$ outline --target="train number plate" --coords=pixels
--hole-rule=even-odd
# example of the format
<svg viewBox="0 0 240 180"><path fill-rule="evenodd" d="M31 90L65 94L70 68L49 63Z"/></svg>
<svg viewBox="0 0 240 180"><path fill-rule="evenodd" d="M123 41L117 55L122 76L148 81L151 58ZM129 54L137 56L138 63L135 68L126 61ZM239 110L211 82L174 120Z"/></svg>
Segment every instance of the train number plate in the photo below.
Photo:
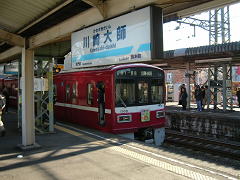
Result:
<svg viewBox="0 0 240 180"><path fill-rule="evenodd" d="M141 122L145 122L150 121L150 111L148 110L142 110L141 113Z"/></svg>

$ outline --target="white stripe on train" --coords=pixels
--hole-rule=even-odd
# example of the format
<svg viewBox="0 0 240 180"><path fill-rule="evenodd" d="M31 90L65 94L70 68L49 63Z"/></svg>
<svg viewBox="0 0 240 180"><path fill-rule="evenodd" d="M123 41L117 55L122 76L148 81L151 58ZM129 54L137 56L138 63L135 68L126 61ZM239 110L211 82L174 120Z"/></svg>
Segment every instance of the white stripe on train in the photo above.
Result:
<svg viewBox="0 0 240 180"><path fill-rule="evenodd" d="M83 106L72 104L62 103L56 102L55 104L56 106L67 107L77 109L88 111L98 112L98 108L97 107L93 107ZM105 109L105 113L110 114L111 114L111 109Z"/></svg>
<svg viewBox="0 0 240 180"><path fill-rule="evenodd" d="M147 110L151 111L160 110L164 109L164 104L157 104L155 105L150 105L140 106L126 107L119 107L115 108L115 112L118 114L127 113L134 113L141 112L143 110ZM56 102L55 106L67 107L77 109L88 111L98 112L98 108L96 107L83 106L72 104L62 103ZM105 109L105 113L110 114L111 114L111 109Z"/></svg>
<svg viewBox="0 0 240 180"><path fill-rule="evenodd" d="M154 111L159 110L163 110L164 108L164 104L156 104L154 105L149 105L139 106L125 107L127 108L123 107L119 107L115 108L115 112L118 114L125 113L135 113L140 112L144 110Z"/></svg>

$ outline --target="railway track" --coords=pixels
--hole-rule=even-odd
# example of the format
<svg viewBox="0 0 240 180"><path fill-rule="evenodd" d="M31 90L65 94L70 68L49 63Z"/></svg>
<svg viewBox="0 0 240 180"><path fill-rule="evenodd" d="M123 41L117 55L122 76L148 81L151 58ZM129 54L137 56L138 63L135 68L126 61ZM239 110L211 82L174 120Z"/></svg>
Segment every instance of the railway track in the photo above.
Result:
<svg viewBox="0 0 240 180"><path fill-rule="evenodd" d="M185 134L169 130L168 131L167 129L166 134L165 144L169 144L171 145L183 147L185 148L189 148L193 150L204 152L215 155L219 155L222 157L230 158L236 160L240 160L240 143L235 143L229 142L219 141L212 139L203 138L194 136L186 135Z"/></svg>

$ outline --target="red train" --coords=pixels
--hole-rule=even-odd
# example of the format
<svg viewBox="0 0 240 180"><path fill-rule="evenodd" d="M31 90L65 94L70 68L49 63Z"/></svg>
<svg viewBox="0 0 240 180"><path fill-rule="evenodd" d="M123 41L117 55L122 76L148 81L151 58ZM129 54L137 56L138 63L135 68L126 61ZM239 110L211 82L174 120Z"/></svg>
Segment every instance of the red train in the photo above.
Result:
<svg viewBox="0 0 240 180"><path fill-rule="evenodd" d="M6 87L9 95L9 102L8 102L10 107L12 107L17 108L18 104L18 78L14 76L7 77L7 76L5 77L0 77L0 91L3 91L4 86Z"/></svg>
<svg viewBox="0 0 240 180"><path fill-rule="evenodd" d="M165 133L164 129L165 123L165 90L164 73L162 69L150 65L140 64L132 64L130 65L117 65L99 68L91 68L83 70L75 70L60 73L54 76L54 84L56 96L56 101L54 109L56 119L62 121L67 121L103 131L106 132L114 133L133 138L143 137L145 139L153 138L157 145L161 144L163 141Z"/></svg>

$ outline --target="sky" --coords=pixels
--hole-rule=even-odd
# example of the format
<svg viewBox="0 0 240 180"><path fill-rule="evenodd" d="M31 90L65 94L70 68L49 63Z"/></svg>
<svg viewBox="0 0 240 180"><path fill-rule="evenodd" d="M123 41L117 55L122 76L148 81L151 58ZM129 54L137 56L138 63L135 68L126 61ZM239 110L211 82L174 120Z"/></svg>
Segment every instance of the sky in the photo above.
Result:
<svg viewBox="0 0 240 180"><path fill-rule="evenodd" d="M209 45L209 32L199 27L196 27L196 34L194 37L194 29L192 26L185 24L181 24L180 28L178 30L174 30L179 26L179 23L175 22L168 22L170 23L165 23L163 27L164 37L164 51L182 48L193 47L208 45ZM231 42L238 41L240 41L239 28L240 30L240 3L232 5L229 7L230 17L230 26ZM202 19L208 20L209 18L209 13L207 12L203 12L203 13L192 16L190 16L198 19Z"/></svg>

